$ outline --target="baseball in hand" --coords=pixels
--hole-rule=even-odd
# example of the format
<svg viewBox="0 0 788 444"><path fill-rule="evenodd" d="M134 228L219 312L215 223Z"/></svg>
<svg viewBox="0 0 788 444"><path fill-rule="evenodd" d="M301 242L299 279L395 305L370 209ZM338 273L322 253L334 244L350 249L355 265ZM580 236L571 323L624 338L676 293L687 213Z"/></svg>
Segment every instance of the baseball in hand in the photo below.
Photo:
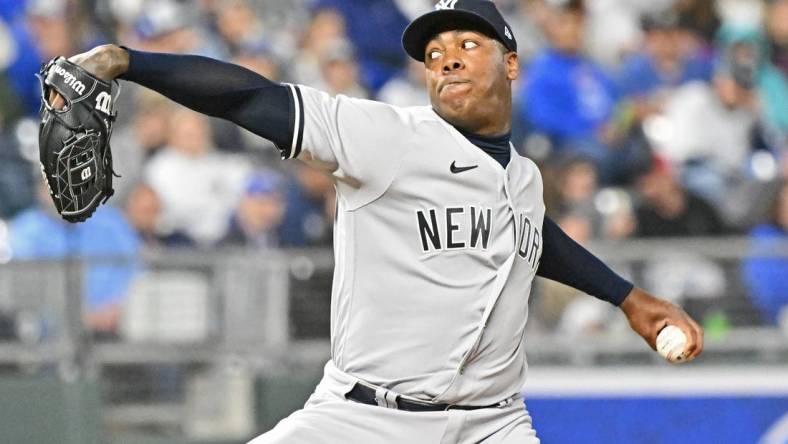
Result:
<svg viewBox="0 0 788 444"><path fill-rule="evenodd" d="M657 350L660 355L671 363L679 363L684 361L685 359L684 351L687 343L687 336L677 327L672 325L668 325L659 332L656 341Z"/></svg>

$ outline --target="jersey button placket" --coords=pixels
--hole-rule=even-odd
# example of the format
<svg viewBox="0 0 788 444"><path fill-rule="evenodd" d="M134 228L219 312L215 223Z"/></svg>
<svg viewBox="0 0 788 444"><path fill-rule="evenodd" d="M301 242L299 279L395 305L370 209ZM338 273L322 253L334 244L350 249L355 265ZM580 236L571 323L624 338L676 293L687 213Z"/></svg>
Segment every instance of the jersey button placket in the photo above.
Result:
<svg viewBox="0 0 788 444"><path fill-rule="evenodd" d="M506 197L509 208L512 213L514 213L514 205L512 200L511 193L509 188L510 178L510 173L507 167L504 173L503 178L502 176L504 193Z"/></svg>
<svg viewBox="0 0 788 444"><path fill-rule="evenodd" d="M480 344L488 323L486 319L481 326L481 330L478 334L477 338L473 345L464 356L458 370L459 375L463 375L469 360L475 350L479 347ZM503 193L506 199L510 218L514 223L514 207L509 190L508 181L509 173L507 169L503 175L498 176L500 181L498 186L503 189Z"/></svg>

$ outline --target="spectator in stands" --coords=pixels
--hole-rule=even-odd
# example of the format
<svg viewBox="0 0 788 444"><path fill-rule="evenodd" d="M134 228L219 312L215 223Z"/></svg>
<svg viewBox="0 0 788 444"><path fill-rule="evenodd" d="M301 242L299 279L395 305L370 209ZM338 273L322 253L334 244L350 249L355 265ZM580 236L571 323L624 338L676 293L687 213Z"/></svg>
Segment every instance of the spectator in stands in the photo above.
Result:
<svg viewBox="0 0 788 444"><path fill-rule="evenodd" d="M280 69L279 62L268 43L262 42L243 44L242 46L238 47L232 60L232 62L248 69L270 80L275 81L280 80Z"/></svg>
<svg viewBox="0 0 788 444"><path fill-rule="evenodd" d="M152 91L142 88L129 88L132 90L124 89L133 107L126 107L126 102L119 101L121 120L114 128L112 137L113 167L122 178L113 182L116 194L112 197L118 201L123 202L127 200L130 194L142 179L145 166L149 159L166 145L170 127L170 118L175 105L166 98Z"/></svg>
<svg viewBox="0 0 788 444"><path fill-rule="evenodd" d="M293 59L292 74L295 82L311 86L317 86L321 81L320 62L323 58L323 54L338 40L346 39L346 28L344 18L336 11L332 9L317 9L314 14L302 37L297 59Z"/></svg>
<svg viewBox="0 0 788 444"><path fill-rule="evenodd" d="M27 1L25 0L8 0L0 3L0 19L7 21L11 21L16 17L24 13L24 11Z"/></svg>
<svg viewBox="0 0 788 444"><path fill-rule="evenodd" d="M368 98L368 95L364 87L359 83L358 67L354 58L352 45L348 41L342 40L336 40L329 46L323 54L321 60L321 64L322 84L318 86L318 89L325 91L332 95L341 94L358 98Z"/></svg>
<svg viewBox="0 0 788 444"><path fill-rule="evenodd" d="M515 2L517 7L513 13L505 16L512 27L513 34L518 37L518 55L522 63L526 64L538 53L545 47L547 43L544 33L545 25L549 12L548 0L520 0ZM423 13L423 11L409 18L414 19Z"/></svg>
<svg viewBox="0 0 788 444"><path fill-rule="evenodd" d="M25 260L74 258L87 261L83 284L83 300L86 325L100 338L111 338L115 335L121 307L130 285L138 270L138 259L140 240L132 228L119 211L110 205L102 205L88 221L77 224L70 224L62 220L55 209L45 185L41 183L38 187L38 205L23 212L11 221L9 229L9 240L12 260Z"/></svg>
<svg viewBox="0 0 788 444"><path fill-rule="evenodd" d="M138 144L138 149L145 159L149 159L160 150L166 147L170 126L170 121L174 108L174 104L160 94L144 89L138 89L134 98L136 107L135 112L132 116L131 126L134 133L128 136L133 137Z"/></svg>
<svg viewBox="0 0 788 444"><path fill-rule="evenodd" d="M788 76L788 0L771 0L765 15L766 21L766 28L769 40L771 61L776 67L782 71L783 75Z"/></svg>
<svg viewBox="0 0 788 444"><path fill-rule="evenodd" d="M424 64L412 59L407 62L407 67L401 71L387 82L380 90L377 96L377 100L397 106L426 106L428 101L424 78Z"/></svg>
<svg viewBox="0 0 788 444"><path fill-rule="evenodd" d="M598 189L598 179L596 170L594 164L583 157L571 157L564 160L562 166L559 171L558 184L558 192L561 199L557 203L558 210L562 212L567 212L581 208L590 205L593 198Z"/></svg>
<svg viewBox="0 0 788 444"><path fill-rule="evenodd" d="M583 54L583 34L585 18L585 8L582 0L570 0L559 6L551 7L546 26L549 46L533 59L529 67L521 99L522 113L534 131L545 134L553 140L553 146L559 150L581 153L593 159L603 169L609 155L605 132L614 112L616 98L611 81L601 68Z"/></svg>
<svg viewBox="0 0 788 444"><path fill-rule="evenodd" d="M293 176L285 186L286 212L280 229L282 246L302 247L307 246L331 246L333 213L335 207L333 182L327 174L314 168L303 165L294 165Z"/></svg>
<svg viewBox="0 0 788 444"><path fill-rule="evenodd" d="M563 160L556 175L546 174L546 186L555 186L557 199L550 206L556 213L556 218L564 230L574 239L626 239L634 230L634 216L629 195L620 189L614 188L600 188L596 169L593 163L582 157L571 157ZM575 237L572 233L579 233Z"/></svg>
<svg viewBox="0 0 788 444"><path fill-rule="evenodd" d="M691 34L686 35L690 40L683 43L697 46L709 51L713 49L713 43L721 24L721 20L717 12L714 0L678 0L674 7L679 15L679 20L683 29L690 30Z"/></svg>
<svg viewBox="0 0 788 444"><path fill-rule="evenodd" d="M129 196L125 208L126 218L137 233L144 247L148 249L157 249L171 247L189 247L194 245L194 241L182 232L176 231L165 234L160 233L162 206L161 201L155 191L148 184L140 183L135 186Z"/></svg>
<svg viewBox="0 0 788 444"><path fill-rule="evenodd" d="M578 243L587 244L593 237L593 221L588 213L584 213L578 210L573 211L568 211L561 215L556 222L567 235Z"/></svg>
<svg viewBox="0 0 788 444"><path fill-rule="evenodd" d="M744 279L754 304L759 309L764 321L773 324L779 321L788 322L788 271L788 258L767 253L773 251L776 243L780 242L784 248L788 240L788 182L783 181L778 189L766 222L755 227L750 233L753 246L749 258L744 261L743 268Z"/></svg>
<svg viewBox="0 0 788 444"><path fill-rule="evenodd" d="M22 157L18 145L13 135L0 130L0 219L9 218L33 204L34 198L34 179L39 179L39 175L33 175L28 161Z"/></svg>
<svg viewBox="0 0 788 444"><path fill-rule="evenodd" d="M159 196L162 203L162 215L161 228L165 234L184 232L200 246L212 245L224 236L231 215L241 195L250 167L245 158L216 152L213 146L207 118L185 108L179 107L172 113L166 148L159 151L146 166L143 178Z"/></svg>
<svg viewBox="0 0 788 444"><path fill-rule="evenodd" d="M262 22L246 0L221 0L214 10L216 14L216 27L218 32L227 46L228 52L233 55L237 54L243 47L260 42L267 41L271 42L272 37L266 33Z"/></svg>
<svg viewBox="0 0 788 444"><path fill-rule="evenodd" d="M634 99L640 108L647 108L640 114L646 114L649 108L659 108L660 97L668 91L685 83L696 80L707 81L711 78L712 69L711 62L681 44L678 16L669 10L645 15L641 20L644 33L643 50L631 56L623 62L618 80L621 93L625 96Z"/></svg>
<svg viewBox="0 0 788 444"><path fill-rule="evenodd" d="M591 0L586 3L588 10L588 16L585 35L585 45L588 55L606 68L613 69L619 65L624 57L638 50L641 45L642 30L640 20L640 16L646 11L650 12L666 8L666 0L653 0L646 2L627 0L611 0L597 1Z"/></svg>
<svg viewBox="0 0 788 444"><path fill-rule="evenodd" d="M75 53L84 47L82 40L83 34L88 28L84 26L74 26L81 23L75 9L75 4L66 0L30 0L24 3L24 15L20 14L22 7L11 12L10 25L11 43L15 45L14 58L8 67L6 73L11 84L22 102L26 115L36 115L40 106L40 88L37 80L32 74L38 71L42 63L56 56Z"/></svg>
<svg viewBox="0 0 788 444"><path fill-rule="evenodd" d="M347 30L347 34L355 49L360 66L362 83L373 92L377 91L405 65L405 55L401 48L401 36L408 22L393 0L318 0L315 7L317 10L324 9L332 9L338 12L344 19Z"/></svg>
<svg viewBox="0 0 788 444"><path fill-rule="evenodd" d="M120 41L143 50L155 52L184 53L196 54L219 58L223 53L224 49L222 44L210 33L202 27L198 11L188 3L174 0L158 0L145 3L133 27L127 35L120 36Z"/></svg>
<svg viewBox="0 0 788 444"><path fill-rule="evenodd" d="M282 178L275 172L260 172L253 175L247 184L245 192L233 216L228 233L221 242L223 245L241 247L246 246L258 248L272 248L280 245L280 236L278 231L285 213L284 199L282 193Z"/></svg>
<svg viewBox="0 0 788 444"><path fill-rule="evenodd" d="M747 45L733 45L718 65L711 85L701 82L692 82L680 87L665 103L662 117L650 135L657 151L681 169L683 182L688 188L721 206L733 181L744 174L753 151L755 140L765 138L755 135L760 133L760 111L757 87L757 66L752 47Z"/></svg>
<svg viewBox="0 0 788 444"><path fill-rule="evenodd" d="M6 68L11 62L10 58L14 56L16 49L5 27L4 23L0 19L0 41L6 38L7 45L0 44L0 132L4 131L8 126L19 118L24 115L21 99L10 80Z"/></svg>
<svg viewBox="0 0 788 444"><path fill-rule="evenodd" d="M636 221L631 194L628 190L621 188L609 188L601 191L596 197L595 202L597 209L602 215L602 223L599 229L600 235L603 239L618 240L622 240L630 238L635 232L636 228Z"/></svg>
<svg viewBox="0 0 788 444"><path fill-rule="evenodd" d="M719 39L723 54L723 63L734 69L749 70L741 73L733 72L733 76L752 76L751 83L759 102L758 107L762 118L768 129L772 129L788 136L788 76L772 64L769 58L767 41L759 29L755 28L726 25L720 31Z"/></svg>
<svg viewBox="0 0 788 444"><path fill-rule="evenodd" d="M642 201L636 210L636 216L637 224L636 235L642 237L667 237L706 236L719 235L723 233L724 227L716 210L705 200L689 191L684 189L677 179L675 173L666 161L656 157L652 172L642 176L636 184Z"/></svg>
<svg viewBox="0 0 788 444"><path fill-rule="evenodd" d="M551 207L559 221L564 219L574 227L582 220L584 234L581 238L594 238L595 228L599 223L598 214L595 210L593 201L598 189L598 177L595 165L586 158L581 156L570 156L559 161L559 166L554 177L547 175L550 186L554 186L557 198ZM570 232L570 237L576 240L581 237L574 237Z"/></svg>

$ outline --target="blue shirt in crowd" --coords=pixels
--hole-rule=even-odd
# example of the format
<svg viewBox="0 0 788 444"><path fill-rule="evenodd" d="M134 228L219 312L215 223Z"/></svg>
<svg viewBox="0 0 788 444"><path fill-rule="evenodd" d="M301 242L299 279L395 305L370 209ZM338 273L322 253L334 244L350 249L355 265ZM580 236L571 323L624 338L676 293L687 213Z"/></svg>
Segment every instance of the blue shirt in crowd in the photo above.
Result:
<svg viewBox="0 0 788 444"><path fill-rule="evenodd" d="M106 258L111 261L88 266L84 278L84 302L88 310L101 308L109 304L118 302L126 295L129 285L140 267L136 260L140 247L140 241L136 233L118 210L110 206L101 206L89 220L76 224L70 224L39 208L34 208L23 212L11 221L9 229L9 242L13 260L50 259L59 259L68 257L87 258ZM120 262L111 262L120 259L125 260Z"/></svg>
<svg viewBox="0 0 788 444"><path fill-rule="evenodd" d="M613 114L616 102L615 90L611 81L598 65L581 55L567 54L548 48L534 58L528 68L523 100L523 114L533 129L558 139L596 139L598 130L610 119Z"/></svg>
<svg viewBox="0 0 788 444"><path fill-rule="evenodd" d="M31 116L37 114L40 104L40 98L41 92L38 79L32 74L38 72L43 61L42 56L32 35L27 25L25 16L17 11L9 9L2 12L9 18L3 17L3 21L7 21L4 25L8 27L8 31L11 36L11 43L14 47L14 57L3 73L21 100L25 113Z"/></svg>
<svg viewBox="0 0 788 444"><path fill-rule="evenodd" d="M618 89L622 95L627 96L641 97L654 93L663 88L673 88L691 81L710 81L713 69L711 61L698 57L692 57L684 60L679 72L671 76L658 70L655 59L649 53L639 53L627 59L621 67L618 79Z"/></svg>
<svg viewBox="0 0 788 444"><path fill-rule="evenodd" d="M315 9L328 8L336 10L344 17L349 38L358 52L357 56L365 85L375 91L379 89L402 68L406 61L401 45L401 36L409 21L399 10L394 0L318 0Z"/></svg>
<svg viewBox="0 0 788 444"><path fill-rule="evenodd" d="M788 306L788 258L775 256L759 255L773 249L776 241L788 242L788 232L773 225L758 225L749 235L753 243L753 250L751 255L743 264L744 279L754 304L759 309L764 321L775 324L779 313L782 308Z"/></svg>

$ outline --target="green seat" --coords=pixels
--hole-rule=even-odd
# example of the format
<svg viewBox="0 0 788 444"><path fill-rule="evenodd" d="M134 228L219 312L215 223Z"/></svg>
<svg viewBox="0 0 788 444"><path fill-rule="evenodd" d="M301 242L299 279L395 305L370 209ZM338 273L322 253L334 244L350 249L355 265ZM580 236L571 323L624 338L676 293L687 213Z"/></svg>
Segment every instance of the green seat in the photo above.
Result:
<svg viewBox="0 0 788 444"><path fill-rule="evenodd" d="M282 419L302 407L315 388L322 376L322 372L318 369L314 371L260 376L256 383L257 396L256 415L258 427L261 433L271 429Z"/></svg>
<svg viewBox="0 0 788 444"><path fill-rule="evenodd" d="M44 444L100 444L100 403L97 384L82 381L71 383L63 382L53 378L0 377L0 440L5 443Z"/></svg>
<svg viewBox="0 0 788 444"><path fill-rule="evenodd" d="M235 441L205 441L189 440L185 438L180 438L140 435L135 435L129 434L115 437L109 442L112 444L244 444L243 442Z"/></svg>

